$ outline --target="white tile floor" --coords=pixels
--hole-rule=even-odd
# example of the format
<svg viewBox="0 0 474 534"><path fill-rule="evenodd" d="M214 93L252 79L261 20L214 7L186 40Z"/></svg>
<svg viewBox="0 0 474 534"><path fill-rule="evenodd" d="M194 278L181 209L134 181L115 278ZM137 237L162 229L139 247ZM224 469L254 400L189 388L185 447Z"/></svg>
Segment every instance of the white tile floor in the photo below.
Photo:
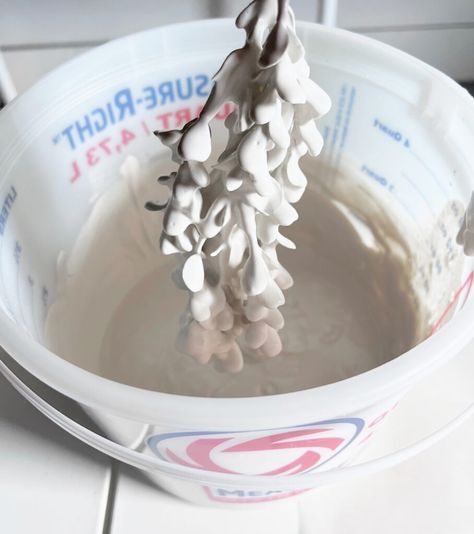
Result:
<svg viewBox="0 0 474 534"><path fill-rule="evenodd" d="M170 495L164 493L158 494L156 488L147 484L137 475L135 470L126 466L120 466L111 531L114 534L128 534L134 532L146 532L152 524L156 532L170 534L204 533L209 534L245 534L249 533L268 534L298 534L298 504L292 501L280 502L278 506L251 510L209 509L188 504L184 504Z"/></svg>
<svg viewBox="0 0 474 534"><path fill-rule="evenodd" d="M112 461L78 442L53 425L26 403L2 378L0 384L0 532L8 534L58 534L81 533L124 534L140 532L153 532L171 534L205 533L312 534L400 534L472 534L474 521L474 420L469 421L433 448L397 467L378 474L320 489L295 501L284 501L268 508L244 511L205 509L181 502L162 492L144 479L140 472ZM405 398L360 460L374 457L409 443L432 431L474 400L474 343L458 357L423 382Z"/></svg>
<svg viewBox="0 0 474 534"><path fill-rule="evenodd" d="M52 534L80 534L102 532L101 528L104 518L109 487L110 461L103 455L82 445L41 415L12 389L2 376L0 380L0 532L7 534L45 533Z"/></svg>

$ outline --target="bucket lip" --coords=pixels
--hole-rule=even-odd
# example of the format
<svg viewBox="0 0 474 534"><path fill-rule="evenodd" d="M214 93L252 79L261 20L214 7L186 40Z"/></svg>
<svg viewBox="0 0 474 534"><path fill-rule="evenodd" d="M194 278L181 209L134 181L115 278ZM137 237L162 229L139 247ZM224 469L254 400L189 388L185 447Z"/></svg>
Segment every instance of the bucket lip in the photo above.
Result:
<svg viewBox="0 0 474 534"><path fill-rule="evenodd" d="M113 381L87 371L61 358L30 337L0 309L0 338L5 349L23 367L50 387L87 406L129 419L175 428L190 429L212 428L216 430L270 428L303 424L311 420L319 420L356 412L391 397L396 398L426 374L462 349L473 337L474 304L472 300L438 332L402 355L366 372L335 383L290 393L260 397L226 398L191 397L146 390ZM298 28L304 31L316 31L334 35L347 44L356 43L373 51L375 47L400 62L422 70L447 85L474 110L474 101L455 81L427 64L397 49L373 39L340 29L329 28L310 22L298 22ZM113 47L119 42L131 42L148 34L159 34L166 31L188 31L190 27L214 26L227 28L232 19L210 19L164 26L114 40L70 61L66 66L101 53L105 47ZM0 114L0 119L13 112L17 104L34 92L35 85L7 106ZM65 66L60 66L45 78L53 80Z"/></svg>

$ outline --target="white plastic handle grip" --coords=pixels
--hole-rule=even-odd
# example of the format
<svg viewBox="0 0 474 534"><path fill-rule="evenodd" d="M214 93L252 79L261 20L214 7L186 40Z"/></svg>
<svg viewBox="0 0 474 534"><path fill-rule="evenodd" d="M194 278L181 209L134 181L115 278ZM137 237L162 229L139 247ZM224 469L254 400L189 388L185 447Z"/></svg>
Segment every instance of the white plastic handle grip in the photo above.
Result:
<svg viewBox="0 0 474 534"><path fill-rule="evenodd" d="M72 435L105 454L138 468L150 471L159 471L180 479L193 482L225 485L229 487L238 487L267 488L276 486L290 490L315 488L361 475L367 475L396 465L427 449L445 437L465 422L474 412L474 403L448 423L433 433L417 442L390 454L360 464L332 469L324 472L282 476L278 477L215 473L194 468L190 468L170 463L155 457L146 455L118 444L87 429L52 406L20 380L0 358L0 371L7 380L17 391L43 414Z"/></svg>

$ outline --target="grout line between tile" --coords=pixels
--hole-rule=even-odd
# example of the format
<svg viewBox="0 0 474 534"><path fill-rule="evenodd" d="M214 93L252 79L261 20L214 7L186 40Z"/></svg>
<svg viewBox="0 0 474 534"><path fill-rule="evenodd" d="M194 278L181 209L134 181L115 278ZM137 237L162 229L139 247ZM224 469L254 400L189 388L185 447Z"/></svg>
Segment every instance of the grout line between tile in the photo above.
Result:
<svg viewBox="0 0 474 534"><path fill-rule="evenodd" d="M110 465L105 498L104 498L102 519L97 532L99 534L111 534L112 523L118 479L119 469L119 462L114 459L110 459Z"/></svg>
<svg viewBox="0 0 474 534"><path fill-rule="evenodd" d="M304 525L302 510L302 508L300 500L298 499L296 503L297 511L297 523L295 532L298 534L308 534Z"/></svg>
<svg viewBox="0 0 474 534"><path fill-rule="evenodd" d="M0 49L4 52L18 52L36 50L49 50L73 48L87 48L101 45L108 41L108 39L100 39L102 40L76 41L52 42L38 43L6 44L0 45Z"/></svg>
<svg viewBox="0 0 474 534"><path fill-rule="evenodd" d="M470 29L474 28L474 21L472 22L435 23L427 24L410 24L378 26L342 26L347 30L359 33L380 33L397 32L420 31L447 30Z"/></svg>

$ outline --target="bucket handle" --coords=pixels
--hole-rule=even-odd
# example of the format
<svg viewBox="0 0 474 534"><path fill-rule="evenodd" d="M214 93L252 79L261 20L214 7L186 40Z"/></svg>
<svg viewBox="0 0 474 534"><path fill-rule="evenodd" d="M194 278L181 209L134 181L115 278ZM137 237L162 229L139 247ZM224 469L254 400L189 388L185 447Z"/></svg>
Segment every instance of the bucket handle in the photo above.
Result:
<svg viewBox="0 0 474 534"><path fill-rule="evenodd" d="M10 384L27 400L44 415L70 434L98 450L120 461L148 471L160 471L176 478L191 482L225 485L229 487L239 487L246 486L256 488L280 487L290 490L309 489L341 481L355 476L371 474L396 465L424 451L451 433L474 414L474 402L448 423L421 440L399 450L369 461L353 465L335 468L327 471L277 477L273 476L264 476L217 473L170 463L153 456L149 456L116 443L84 427L52 406L18 378L10 368L0 358L0 371Z"/></svg>

